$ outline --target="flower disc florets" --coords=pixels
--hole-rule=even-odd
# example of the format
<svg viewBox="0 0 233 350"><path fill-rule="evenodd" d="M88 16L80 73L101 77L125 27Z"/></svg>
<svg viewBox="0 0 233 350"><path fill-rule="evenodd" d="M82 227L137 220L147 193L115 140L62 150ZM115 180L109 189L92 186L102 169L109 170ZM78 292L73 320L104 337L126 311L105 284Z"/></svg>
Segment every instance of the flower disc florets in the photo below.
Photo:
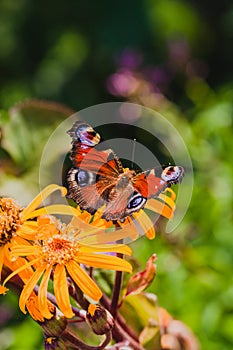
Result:
<svg viewBox="0 0 233 350"><path fill-rule="evenodd" d="M42 251L44 255L44 261L45 261L51 265L58 263L59 264L66 264L66 263L74 258L78 250L78 244L71 239L67 234L58 234L54 236L45 241L43 241L43 246Z"/></svg>
<svg viewBox="0 0 233 350"><path fill-rule="evenodd" d="M12 237L14 233L15 233L21 222L20 219L20 215L21 209L17 204L15 201L10 198L0 198L0 246L4 245L11 240Z"/></svg>

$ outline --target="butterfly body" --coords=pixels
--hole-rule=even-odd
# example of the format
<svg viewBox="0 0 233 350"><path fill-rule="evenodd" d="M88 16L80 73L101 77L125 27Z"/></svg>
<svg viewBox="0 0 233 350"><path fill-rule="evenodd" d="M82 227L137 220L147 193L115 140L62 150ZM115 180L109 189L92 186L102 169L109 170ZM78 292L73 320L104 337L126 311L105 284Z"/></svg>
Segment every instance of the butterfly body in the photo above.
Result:
<svg viewBox="0 0 233 350"><path fill-rule="evenodd" d="M173 166L169 166L159 170L155 168L141 173L123 167L120 161L111 149L103 150L99 150L95 147L100 143L100 135L88 124L81 122L76 122L68 132L72 139L72 148L70 156L73 166L68 173L67 179L69 190L68 197L74 200L82 209L86 210L92 214L99 208L105 205L105 209L102 216L107 220L123 220L128 216L144 207L148 199L156 197L168 187L175 183L179 182L183 176L184 172L183 167Z"/></svg>

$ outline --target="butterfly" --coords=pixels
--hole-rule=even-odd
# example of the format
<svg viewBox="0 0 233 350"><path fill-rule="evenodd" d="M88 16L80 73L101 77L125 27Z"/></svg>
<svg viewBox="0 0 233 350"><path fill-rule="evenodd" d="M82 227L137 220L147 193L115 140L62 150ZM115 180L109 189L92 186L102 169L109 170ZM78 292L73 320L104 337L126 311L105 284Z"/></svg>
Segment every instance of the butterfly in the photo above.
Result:
<svg viewBox="0 0 233 350"><path fill-rule="evenodd" d="M108 221L124 220L133 213L138 211L144 207L148 199L158 197L160 193L173 184L179 183L184 175L184 168L180 166L167 166L159 170L155 168L138 173L136 170L124 168L120 160L115 154L112 149L100 150L96 148L101 139L99 134L88 124L84 122L76 121L68 132L72 139L72 148L70 154L70 158L73 165L67 175L68 193L67 197L72 199L78 204L80 208L92 214L96 213L96 210L105 205L102 217Z"/></svg>

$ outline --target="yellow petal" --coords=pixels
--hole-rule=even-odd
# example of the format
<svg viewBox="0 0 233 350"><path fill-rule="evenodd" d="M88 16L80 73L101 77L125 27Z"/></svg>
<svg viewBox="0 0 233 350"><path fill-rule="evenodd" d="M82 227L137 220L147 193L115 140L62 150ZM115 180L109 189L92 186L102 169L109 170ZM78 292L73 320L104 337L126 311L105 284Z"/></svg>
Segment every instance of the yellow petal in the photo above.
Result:
<svg viewBox="0 0 233 350"><path fill-rule="evenodd" d="M68 288L66 277L66 273L64 265L57 264L55 268L54 275L54 291L58 306L64 315L64 316L68 318L73 318L74 314L71 307Z"/></svg>
<svg viewBox="0 0 233 350"><path fill-rule="evenodd" d="M86 235L82 237L83 238L79 241L83 244L88 245L100 245L108 243L116 242L125 238L130 237L132 240L132 230L128 226L125 228L119 229L115 231L111 232L107 232L101 231L102 232L95 231L93 234L89 235L86 232ZM137 235L138 237L138 233L137 231Z"/></svg>
<svg viewBox="0 0 233 350"><path fill-rule="evenodd" d="M132 218L131 217L127 217L124 222L118 221L117 224L121 227L124 232L128 232L127 238L128 237L132 240L133 240L137 239L139 235L138 228L136 225L136 220L132 220ZM135 218L140 214L138 213L134 213L133 216Z"/></svg>
<svg viewBox="0 0 233 350"><path fill-rule="evenodd" d="M168 187L165 192L166 194L166 192L170 193L171 197L171 198L174 202L176 198L176 193L170 188Z"/></svg>
<svg viewBox="0 0 233 350"><path fill-rule="evenodd" d="M90 236L94 234L101 234L105 232L104 230L96 227L92 227L91 224L89 224L81 219L83 218L78 216L74 216L68 226L70 230L74 230L75 231L74 234L79 240Z"/></svg>
<svg viewBox="0 0 233 350"><path fill-rule="evenodd" d="M19 306L22 312L25 313L26 313L25 307L26 303L32 292L35 286L39 280L43 273L45 269L45 265L42 266L36 270L30 279L25 285L21 293L19 300Z"/></svg>
<svg viewBox="0 0 233 350"><path fill-rule="evenodd" d="M162 194L160 194L159 197L161 199L165 202L164 203L168 204L172 209L174 211L176 206L174 200L173 202L172 198L166 195Z"/></svg>
<svg viewBox="0 0 233 350"><path fill-rule="evenodd" d="M125 245L117 244L108 244L104 245L105 244L101 245L81 245L79 251L83 253L94 252L110 252L121 253L127 255L131 255L132 253L132 252L131 248Z"/></svg>
<svg viewBox="0 0 233 350"><path fill-rule="evenodd" d="M103 244L115 242L128 238L132 240L134 240L138 237L139 233L138 234L138 229L135 224L130 217L127 217L124 222L122 222L118 221L116 225L112 229L112 230L96 232L95 231L91 234L87 234L82 236L82 240L81 242L85 244Z"/></svg>
<svg viewBox="0 0 233 350"><path fill-rule="evenodd" d="M135 220L139 223L139 224L142 229L142 232L146 234L146 235L149 239L153 239L155 237L155 233L154 226L152 222L146 213L142 210L141 210L139 214L139 216L138 214Z"/></svg>
<svg viewBox="0 0 233 350"><path fill-rule="evenodd" d="M153 199L149 199L146 204L145 208L157 213L169 219L171 218L173 213L172 209L163 203L157 200Z"/></svg>
<svg viewBox="0 0 233 350"><path fill-rule="evenodd" d="M35 264L42 259L41 258L42 257L37 258L29 262L27 262L24 260L25 262L26 263L11 273L4 281L3 285L4 285L14 276L18 274L26 269L31 266Z"/></svg>
<svg viewBox="0 0 233 350"><path fill-rule="evenodd" d="M26 307L29 313L33 319L40 322L44 322L45 320L40 311L39 312L38 303L38 299L37 295L33 292L32 292L27 302L26 303Z"/></svg>
<svg viewBox="0 0 233 350"><path fill-rule="evenodd" d="M98 286L95 283L89 276L79 265L79 264L72 260L70 260L68 264L66 266L67 269L69 274L74 281L84 294L88 295L92 300L98 301L102 297L102 293Z"/></svg>
<svg viewBox="0 0 233 350"><path fill-rule="evenodd" d="M78 214L77 210L73 207L67 205L57 204L58 205L54 205L46 206L36 210L28 212L26 215L24 212L23 219L23 220L27 220L33 218L43 215L58 214L65 215L69 215L73 216Z"/></svg>
<svg viewBox="0 0 233 350"><path fill-rule="evenodd" d="M86 253L84 254L79 254L78 258L78 262L88 266L107 269L121 271L130 272L131 274L132 270L132 265L123 259L110 255L96 254Z"/></svg>
<svg viewBox="0 0 233 350"><path fill-rule="evenodd" d="M38 223L35 221L27 221L29 222L24 222L23 225L21 225L17 231L17 235L29 240L34 240L35 238L36 231L38 226Z"/></svg>
<svg viewBox="0 0 233 350"><path fill-rule="evenodd" d="M112 221L107 221L99 216L98 214L97 216L95 212L92 222L91 220L91 224L97 227L101 227L108 228L112 226L113 226L113 225ZM101 215L103 214L102 212Z"/></svg>
<svg viewBox="0 0 233 350"><path fill-rule="evenodd" d="M6 293L9 289L1 285L0 286L0 295L5 295Z"/></svg>
<svg viewBox="0 0 233 350"><path fill-rule="evenodd" d="M11 248L17 245L22 245L31 246L31 243L29 241L22 237L17 235L18 236L14 236L11 240L12 245Z"/></svg>
<svg viewBox="0 0 233 350"><path fill-rule="evenodd" d="M16 271L16 269L18 273L17 273L24 283L26 283L31 277L34 272L34 270L29 266L27 261L23 258L19 257L18 258L13 260L14 261L7 259L6 258L4 264L13 271ZM22 267L24 269L21 271L18 269Z"/></svg>
<svg viewBox="0 0 233 350"><path fill-rule="evenodd" d="M67 192L66 188L64 187L53 184L49 185L38 194L24 210L23 209L22 216L22 220L25 220L25 218L28 214L36 209L49 195L58 190L60 190L62 196L65 196Z"/></svg>
<svg viewBox="0 0 233 350"><path fill-rule="evenodd" d="M41 253L41 247L37 246L33 246L22 245L18 246L13 247L11 252L11 256L24 256L33 255L37 255Z"/></svg>
<svg viewBox="0 0 233 350"><path fill-rule="evenodd" d="M49 310L47 299L47 294L48 284L51 273L52 267L47 268L45 271L41 281L39 290L38 295L38 303L39 309L41 313L45 318L50 319L53 315Z"/></svg>
<svg viewBox="0 0 233 350"><path fill-rule="evenodd" d="M4 254L5 246L1 246L0 249L0 276L1 278L2 266L3 268Z"/></svg>

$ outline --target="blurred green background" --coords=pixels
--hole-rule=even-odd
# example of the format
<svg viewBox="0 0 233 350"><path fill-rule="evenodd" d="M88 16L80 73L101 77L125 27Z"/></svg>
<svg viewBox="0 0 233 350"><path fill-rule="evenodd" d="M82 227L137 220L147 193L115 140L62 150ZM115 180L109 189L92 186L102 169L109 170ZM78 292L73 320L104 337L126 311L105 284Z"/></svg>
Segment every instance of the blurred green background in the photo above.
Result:
<svg viewBox="0 0 233 350"><path fill-rule="evenodd" d="M134 243L134 256L138 255L143 266L150 254L156 252L158 256L158 274L151 288L158 296L160 305L166 308L174 317L187 323L198 337L204 350L231 350L233 346L233 280L232 276L233 258L232 186L233 180L233 135L232 131L233 79L233 4L229 1L213 2L205 1L159 0L137 0L88 2L83 0L56 1L0 0L0 142L0 176L1 196L14 187L16 198L29 198L38 191L38 168L43 145L55 127L71 113L95 104L114 101L129 101L143 104L158 111L172 122L183 138L193 161L195 180L192 200L188 212L176 231L169 235L159 234L153 244L143 238ZM11 293L1 301L0 334L1 349L17 350L41 349L41 330L17 310L17 298ZM28 99L50 100L67 106L37 101L21 103Z"/></svg>

